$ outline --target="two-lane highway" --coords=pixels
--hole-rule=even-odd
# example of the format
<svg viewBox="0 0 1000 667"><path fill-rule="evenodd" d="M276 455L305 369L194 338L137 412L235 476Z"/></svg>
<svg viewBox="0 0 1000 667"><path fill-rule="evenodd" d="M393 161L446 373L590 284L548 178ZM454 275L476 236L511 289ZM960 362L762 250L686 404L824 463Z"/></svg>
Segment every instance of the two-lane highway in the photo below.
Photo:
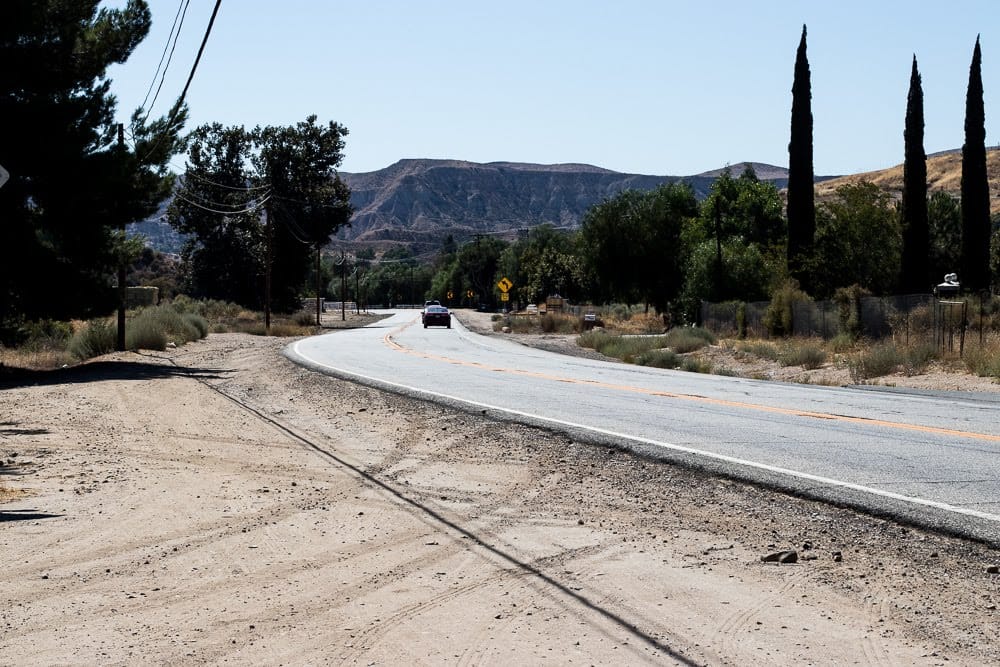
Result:
<svg viewBox="0 0 1000 667"><path fill-rule="evenodd" d="M337 332L300 341L287 348L289 358L318 370L458 406L567 431L577 437L627 446L642 452L917 522L1000 544L1000 397L994 395L887 391L795 385L654 369L560 355L522 346L506 339L472 334L455 320L452 329L422 327L417 311L394 311L391 317L365 328Z"/></svg>

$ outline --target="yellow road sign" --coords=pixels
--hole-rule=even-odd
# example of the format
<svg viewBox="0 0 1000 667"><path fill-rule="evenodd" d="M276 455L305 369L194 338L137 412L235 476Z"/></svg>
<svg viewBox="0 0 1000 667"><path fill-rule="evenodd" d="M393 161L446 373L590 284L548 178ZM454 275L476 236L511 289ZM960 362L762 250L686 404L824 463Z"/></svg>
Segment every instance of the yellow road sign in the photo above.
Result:
<svg viewBox="0 0 1000 667"><path fill-rule="evenodd" d="M505 302L509 301L509 295L506 291L501 294L501 301Z"/></svg>
<svg viewBox="0 0 1000 667"><path fill-rule="evenodd" d="M501 292L505 294L508 292L513 285L512 281L505 277L503 277L498 283L497 285Z"/></svg>

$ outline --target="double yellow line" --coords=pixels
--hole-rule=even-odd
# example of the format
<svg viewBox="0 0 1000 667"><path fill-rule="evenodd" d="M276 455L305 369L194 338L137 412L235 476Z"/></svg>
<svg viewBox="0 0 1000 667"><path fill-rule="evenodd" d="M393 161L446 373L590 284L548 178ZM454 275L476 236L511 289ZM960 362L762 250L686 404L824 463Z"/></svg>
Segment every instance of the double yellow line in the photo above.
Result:
<svg viewBox="0 0 1000 667"><path fill-rule="evenodd" d="M466 361L418 351L405 347L394 339L394 335L411 326L412 321L383 336L383 342L393 350L416 357L444 362L453 365L471 367L494 372L529 377L557 382L598 387L610 390L693 402L789 416L810 418L917 432L936 435L974 439L992 442L1000 442L1000 435L995 435L952 429L903 423L884 420L776 407L695 395L648 389L627 385L614 384L593 380L562 377L538 372L487 365L479 362Z"/></svg>

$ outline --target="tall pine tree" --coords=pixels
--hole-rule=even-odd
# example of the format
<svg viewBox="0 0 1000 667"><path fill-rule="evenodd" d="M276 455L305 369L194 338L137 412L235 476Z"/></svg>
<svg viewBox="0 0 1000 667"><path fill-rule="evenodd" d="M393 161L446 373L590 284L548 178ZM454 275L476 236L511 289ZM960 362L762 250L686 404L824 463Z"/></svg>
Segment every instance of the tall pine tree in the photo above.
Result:
<svg viewBox="0 0 1000 667"><path fill-rule="evenodd" d="M798 280L804 289L809 290L808 267L813 248L815 233L815 218L813 152L813 120L811 110L811 91L810 72L806 52L806 26L804 25L796 58L792 91L791 132L789 146L789 170L787 211L788 229L787 261L790 275Z"/></svg>
<svg viewBox="0 0 1000 667"><path fill-rule="evenodd" d="M962 224L962 244L961 267L959 277L964 287L970 290L988 289L990 285L990 235L989 196L985 144L985 118L981 69L981 52L979 40L977 35L970 71L966 104L965 129L965 141L962 152L961 202Z"/></svg>
<svg viewBox="0 0 1000 667"><path fill-rule="evenodd" d="M901 262L902 266L901 285L903 290L911 293L927 291L933 277L928 274L929 262L929 229L928 224L926 156L923 143L924 129L923 91L916 58L914 54L905 117L903 183L901 210L903 243Z"/></svg>

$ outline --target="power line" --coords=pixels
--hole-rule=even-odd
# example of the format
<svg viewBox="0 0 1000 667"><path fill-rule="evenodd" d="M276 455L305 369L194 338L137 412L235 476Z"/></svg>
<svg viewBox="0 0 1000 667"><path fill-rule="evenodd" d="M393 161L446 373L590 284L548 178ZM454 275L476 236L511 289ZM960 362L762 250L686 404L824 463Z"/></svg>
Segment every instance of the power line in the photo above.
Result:
<svg viewBox="0 0 1000 667"><path fill-rule="evenodd" d="M216 0L214 8L204 36L184 87L180 96L172 109L164 131L144 159L148 159L159 146L163 139L170 130L183 105L188 90L196 71L216 18L219 9L221 4L221 0Z"/></svg>
<svg viewBox="0 0 1000 667"><path fill-rule="evenodd" d="M257 203L242 210L236 211L230 211L216 210L201 204L186 197L181 192L176 192L174 196L197 208L216 214L229 216L250 213L260 209L270 198L270 194Z"/></svg>
<svg viewBox="0 0 1000 667"><path fill-rule="evenodd" d="M165 80L183 25L184 19L191 0L180 0L178 8L160 60L141 107L147 110L141 122L144 124L156 102ZM152 101L147 109L146 104L153 87L156 83L157 74L161 74L161 67L163 67L160 82ZM169 57L166 55L169 47ZM166 58L166 66L163 65Z"/></svg>
<svg viewBox="0 0 1000 667"><path fill-rule="evenodd" d="M246 192L251 192L270 188L270 185L250 186L241 187L237 186L232 186L216 182L192 172L188 171L181 175L185 178L192 178L203 183L216 187L228 190ZM276 198L281 199L281 198L276 196Z"/></svg>
<svg viewBox="0 0 1000 667"><path fill-rule="evenodd" d="M189 197L195 199L200 203L207 206L216 207L220 209L232 208L243 209L252 205L252 201L257 201L256 197L249 198L245 201L231 204L226 202L221 202L213 201L198 193L186 189L181 192L185 197ZM269 195L271 193L266 193L265 196Z"/></svg>

